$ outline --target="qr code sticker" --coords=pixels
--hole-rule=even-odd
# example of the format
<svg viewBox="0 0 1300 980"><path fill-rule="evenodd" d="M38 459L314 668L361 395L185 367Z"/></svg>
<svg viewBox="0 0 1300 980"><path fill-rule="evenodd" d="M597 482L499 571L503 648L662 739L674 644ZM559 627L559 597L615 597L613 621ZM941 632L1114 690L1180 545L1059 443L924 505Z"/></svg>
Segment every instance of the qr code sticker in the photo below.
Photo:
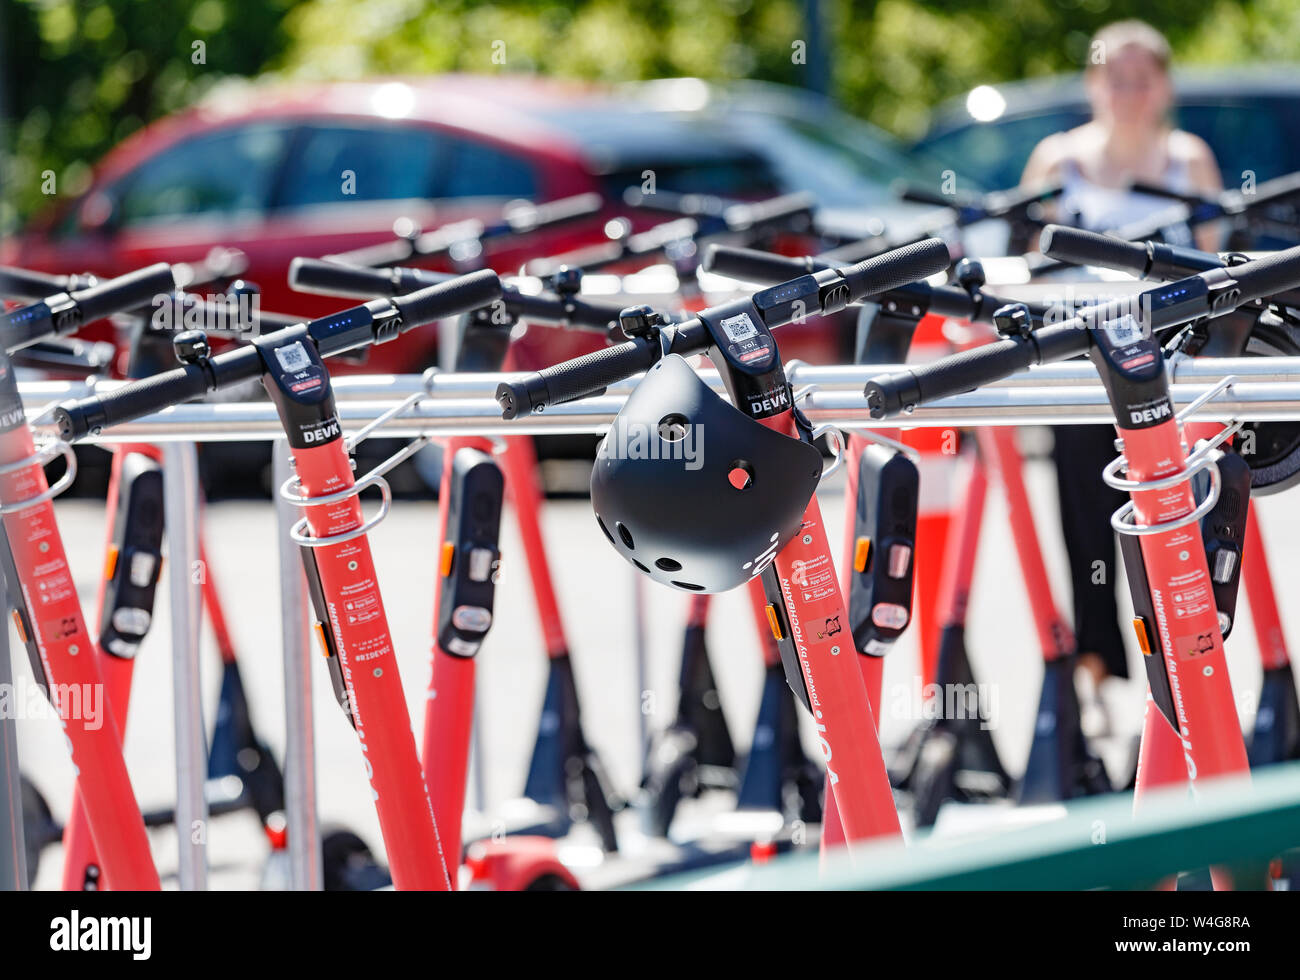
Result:
<svg viewBox="0 0 1300 980"><path fill-rule="evenodd" d="M1113 345L1117 347L1123 347L1143 339L1144 331L1142 326L1137 319L1130 314L1125 315L1106 324L1106 330Z"/></svg>
<svg viewBox="0 0 1300 980"><path fill-rule="evenodd" d="M281 367L285 372L295 372L303 370L310 366L311 360L301 341L283 348L277 348L275 352Z"/></svg>
<svg viewBox="0 0 1300 980"><path fill-rule="evenodd" d="M747 313L741 313L735 316L722 319L721 325L732 343L738 343L755 337L758 331Z"/></svg>

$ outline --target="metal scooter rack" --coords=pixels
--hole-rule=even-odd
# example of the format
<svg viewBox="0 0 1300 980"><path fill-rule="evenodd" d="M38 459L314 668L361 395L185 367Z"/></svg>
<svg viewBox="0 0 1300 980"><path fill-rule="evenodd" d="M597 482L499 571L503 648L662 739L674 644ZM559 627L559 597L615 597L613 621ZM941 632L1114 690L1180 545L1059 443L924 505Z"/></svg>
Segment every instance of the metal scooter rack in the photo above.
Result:
<svg viewBox="0 0 1300 980"><path fill-rule="evenodd" d="M286 689L286 801L293 888L319 888L308 632L301 582L289 571L296 568L292 545L319 547L356 537L376 527L391 510L391 493L384 475L440 436L477 433L498 442L503 433L601 432L611 423L637 379L611 386L604 396L549 407L545 416L503 422L494 395L502 374L446 375L431 371L422 376L347 377L334 380L343 425L359 425L347 441L349 451L374 433L414 436L412 441L337 495L304 497L298 477L290 472L279 417L270 403L199 403L182 405L114 429L85 442L159 442L176 460L166 462L165 500L167 526L174 528L169 585L173 599L174 686L177 744L178 820L204 820L203 773L204 732L198 688L198 588L190 573L197 556L198 484L196 442L269 439L277 442L278 496L285 534L280 560L282 627ZM1032 368L986 388L944 400L899 420L872 421L860 392L866 380L889 367L790 366L799 401L818 436L848 428L897 449L910 449L872 430L998 424L1054 424L1113 420L1109 401L1092 365L1082 362ZM1217 448L1241 426L1235 418L1300 420L1300 358L1239 358L1170 364L1175 401L1190 399L1176 417L1180 423L1193 415L1229 421L1224 432L1198 446L1177 474L1155 481L1127 481L1118 475L1126 462L1122 455L1107 468L1106 481L1120 490L1157 490L1183 482L1208 468L1212 486L1207 502L1176 523L1192 523L1212 507L1218 494ZM383 497L379 511L354 532L322 538L307 536L304 517L292 522L291 509L334 504L376 486ZM32 425L41 433L50 405L118 385L43 381L19 385ZM72 447L51 439L29 458L0 469L0 475L64 454L70 470L46 492L0 513L26 509L64 492L76 476ZM188 835L181 852L182 888L206 886L206 854L201 835ZM1140 535L1170 529L1168 523L1149 528L1130 521L1131 511L1122 507L1113 520L1121 534ZM700 376L717 389L717 373L705 369Z"/></svg>

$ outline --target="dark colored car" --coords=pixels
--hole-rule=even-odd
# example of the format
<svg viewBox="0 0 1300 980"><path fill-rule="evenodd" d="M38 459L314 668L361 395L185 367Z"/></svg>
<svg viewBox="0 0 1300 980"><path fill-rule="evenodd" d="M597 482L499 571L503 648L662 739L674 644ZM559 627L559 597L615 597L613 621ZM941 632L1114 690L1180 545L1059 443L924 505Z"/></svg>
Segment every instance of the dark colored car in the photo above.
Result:
<svg viewBox="0 0 1300 980"><path fill-rule="evenodd" d="M1090 118L1081 75L981 87L941 107L928 133L914 148L955 171L959 186L1004 189L1016 186L1033 147L1048 135L1080 125ZM1292 65L1269 69L1222 71L1182 71L1174 73L1176 125L1203 138L1213 150L1228 188L1237 186L1251 175L1259 182L1300 170L1300 78Z"/></svg>

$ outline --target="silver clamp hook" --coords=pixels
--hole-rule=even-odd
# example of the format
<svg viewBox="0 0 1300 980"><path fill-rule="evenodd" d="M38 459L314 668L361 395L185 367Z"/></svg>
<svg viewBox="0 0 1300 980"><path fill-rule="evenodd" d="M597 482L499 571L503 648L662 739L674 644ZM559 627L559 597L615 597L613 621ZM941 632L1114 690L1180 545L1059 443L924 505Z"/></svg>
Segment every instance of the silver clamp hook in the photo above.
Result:
<svg viewBox="0 0 1300 980"><path fill-rule="evenodd" d="M1220 494L1222 479L1217 464L1211 461L1202 468L1208 468L1212 484L1204 501L1183 517L1155 524L1138 524L1134 516L1135 508L1133 501L1128 501L1111 515L1111 525L1116 532L1136 536L1147 536L1174 530L1198 522L1214 508ZM1178 483L1188 479L1196 472L1184 470L1169 478L1151 483ZM1153 486L1143 484L1143 489L1158 489Z"/></svg>
<svg viewBox="0 0 1300 980"><path fill-rule="evenodd" d="M843 465L846 449L846 443L843 432L836 426L828 423L817 426L812 431L810 439L814 442L823 436L827 436L827 445L831 452L833 460L830 466L822 471L819 482L823 482Z"/></svg>
<svg viewBox="0 0 1300 980"><path fill-rule="evenodd" d="M304 516L289 529L290 538L298 545L306 547L322 547L341 544L364 535L378 525L387 515L391 507L391 490L386 480L376 471L371 472L348 488L337 492L317 497L308 497L300 495L301 485L296 475L290 477L278 490L282 498L300 507L322 506L340 502L356 496L371 486L376 486L381 490L382 502L379 511L371 518L352 530L329 536L315 537L308 533L308 519Z"/></svg>
<svg viewBox="0 0 1300 980"><path fill-rule="evenodd" d="M51 500L66 491L75 480L77 473L77 462L74 450L70 444L61 440L54 440L35 450L31 456L9 463L0 465L0 477L38 465L43 468L60 455L64 457L66 464L65 472L61 478L42 492L24 500L0 504L0 515L11 514L26 510Z"/></svg>
<svg viewBox="0 0 1300 980"><path fill-rule="evenodd" d="M392 501L391 489L382 476L411 456L433 440L428 436L420 436L377 465L348 488L322 496L309 497L301 495L301 482L296 475L290 477L278 490L282 498L299 507L314 507L345 501L372 486L379 487L383 499L380 509L373 517L356 528L333 536L313 537L307 534L307 518L303 518L292 526L289 533L293 542L306 547L320 547L343 543L366 534L380 523L388 514Z"/></svg>

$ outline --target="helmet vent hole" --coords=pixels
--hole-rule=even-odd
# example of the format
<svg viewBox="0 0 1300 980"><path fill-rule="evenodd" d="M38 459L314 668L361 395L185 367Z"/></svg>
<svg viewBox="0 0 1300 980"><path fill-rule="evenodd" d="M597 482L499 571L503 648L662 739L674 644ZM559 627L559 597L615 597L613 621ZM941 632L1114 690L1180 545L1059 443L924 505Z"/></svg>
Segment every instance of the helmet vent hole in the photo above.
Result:
<svg viewBox="0 0 1300 980"><path fill-rule="evenodd" d="M673 559L665 557L661 557L655 561L656 567L665 572L675 572L680 571L683 567L681 563Z"/></svg>
<svg viewBox="0 0 1300 980"><path fill-rule="evenodd" d="M632 562L638 569L647 574L651 574L650 569L635 559L631 559Z"/></svg>
<svg viewBox="0 0 1300 980"><path fill-rule="evenodd" d="M635 549L634 540L632 534L622 522L616 522L616 529L621 539L628 549Z"/></svg>
<svg viewBox="0 0 1300 980"><path fill-rule="evenodd" d="M754 481L754 471L752 465L744 460L735 460L728 466L728 481L734 489L743 491L752 488Z"/></svg>
<svg viewBox="0 0 1300 980"><path fill-rule="evenodd" d="M607 527L599 515L596 515L597 522L601 530L611 544L615 544L614 539Z"/></svg>
<svg viewBox="0 0 1300 980"><path fill-rule="evenodd" d="M662 418L658 424L658 434L664 441L672 443L679 442L685 439L688 431L689 423L685 416L677 413L672 413Z"/></svg>
<svg viewBox="0 0 1300 980"><path fill-rule="evenodd" d="M692 583L682 581L672 580L671 584L683 589L700 592L704 590L704 586Z"/></svg>

